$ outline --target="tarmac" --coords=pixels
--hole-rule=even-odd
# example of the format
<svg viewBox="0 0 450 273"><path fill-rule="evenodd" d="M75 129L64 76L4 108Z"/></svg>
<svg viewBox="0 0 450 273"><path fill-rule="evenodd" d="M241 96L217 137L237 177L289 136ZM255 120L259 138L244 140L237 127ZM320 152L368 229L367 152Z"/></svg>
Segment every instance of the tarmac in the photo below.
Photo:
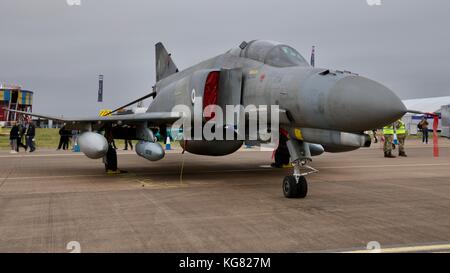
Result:
<svg viewBox="0 0 450 273"><path fill-rule="evenodd" d="M166 158L157 162L150 162L129 151L119 151L119 167L128 173L117 175L105 175L102 160L90 160L81 154L68 151L39 150L34 153L11 155L6 151L0 151L0 252L70 252L74 244L83 252L344 252L365 251L368 245L382 248L385 252L448 252L450 248L450 140L440 139L440 157L433 158L432 144L425 145L413 139L407 142L408 158L384 159L380 144L353 152L337 154L326 154L314 158L312 166L321 172L308 176L309 192L306 199L287 199L282 196L281 183L284 176L291 173L293 169L273 169L269 167L272 153L244 148L234 154L223 157L202 157L175 150L167 153Z"/></svg>

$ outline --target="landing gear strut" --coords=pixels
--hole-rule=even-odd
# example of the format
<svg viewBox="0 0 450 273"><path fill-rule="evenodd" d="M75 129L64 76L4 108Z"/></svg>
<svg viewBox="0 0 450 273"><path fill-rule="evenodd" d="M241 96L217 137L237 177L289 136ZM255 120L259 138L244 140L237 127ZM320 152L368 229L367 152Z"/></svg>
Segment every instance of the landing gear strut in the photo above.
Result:
<svg viewBox="0 0 450 273"><path fill-rule="evenodd" d="M105 172L108 174L113 174L120 173L120 170L118 170L117 157L116 149L113 146L114 141L113 136L112 130L110 127L106 127L108 128L105 128L105 138L107 139L108 145L108 149L106 154L103 159L103 162L105 166Z"/></svg>
<svg viewBox="0 0 450 273"><path fill-rule="evenodd" d="M104 158L105 172L116 172L118 171L117 164L117 155L116 151L112 146L110 143L108 149L107 153Z"/></svg>
<svg viewBox="0 0 450 273"><path fill-rule="evenodd" d="M283 181L282 187L284 196L287 198L304 198L307 196L308 188L307 181L305 176L319 171L307 165L307 162L312 162L309 144L305 142L300 142L294 139L290 139L292 140L287 141L287 145L290 155L292 163L294 167L294 171L293 175L286 176Z"/></svg>

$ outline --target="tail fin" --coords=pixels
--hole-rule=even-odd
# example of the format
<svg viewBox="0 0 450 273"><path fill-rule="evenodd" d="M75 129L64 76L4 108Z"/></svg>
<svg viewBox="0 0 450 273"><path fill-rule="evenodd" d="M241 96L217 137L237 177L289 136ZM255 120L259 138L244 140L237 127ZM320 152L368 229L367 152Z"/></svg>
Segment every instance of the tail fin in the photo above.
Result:
<svg viewBox="0 0 450 273"><path fill-rule="evenodd" d="M156 61L156 80L157 82L169 76L178 72L179 71L172 59L171 56L167 51L161 42L160 42L155 45Z"/></svg>

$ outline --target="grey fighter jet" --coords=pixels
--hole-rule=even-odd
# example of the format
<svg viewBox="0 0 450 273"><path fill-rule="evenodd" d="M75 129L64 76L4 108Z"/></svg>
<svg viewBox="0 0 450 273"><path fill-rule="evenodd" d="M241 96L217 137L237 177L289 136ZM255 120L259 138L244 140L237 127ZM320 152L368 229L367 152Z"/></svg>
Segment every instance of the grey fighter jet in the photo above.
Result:
<svg viewBox="0 0 450 273"><path fill-rule="evenodd" d="M114 114L104 117L66 118L16 111L20 113L65 122L67 129L75 129L83 131L78 140L82 152L91 159L106 158L106 165L115 157L106 156L111 149L109 143L110 139L132 139L140 141L136 146L137 154L151 161L161 160L164 156L164 150L154 137L154 130L158 128L163 135L174 122L183 117L185 113L173 111L175 105L184 105L189 109L193 109L195 98L203 98L202 108L211 105L271 106L275 105L280 109L277 113L279 122L279 141L275 156L274 166L292 163L294 174L284 178L282 185L284 195L289 198L304 198L307 194L307 184L305 176L317 171L308 165L312 157L325 152L346 152L371 145L371 138L364 131L380 128L397 120L408 111L402 102L391 90L379 83L350 72L313 67L292 47L282 43L263 40L255 40L248 42L243 42L231 50L181 71L179 71L172 58L161 43L156 44L156 82L151 93L119 108L123 108L149 97L155 97L145 113L127 114L122 115ZM210 141L202 139L182 140L182 146L187 152L208 156L221 156L236 152L255 132L247 130L239 133L243 138ZM215 130L235 130L235 127L224 126ZM209 119L202 117L201 123L205 124ZM256 137L255 143L263 141ZM244 115L246 120L250 116Z"/></svg>

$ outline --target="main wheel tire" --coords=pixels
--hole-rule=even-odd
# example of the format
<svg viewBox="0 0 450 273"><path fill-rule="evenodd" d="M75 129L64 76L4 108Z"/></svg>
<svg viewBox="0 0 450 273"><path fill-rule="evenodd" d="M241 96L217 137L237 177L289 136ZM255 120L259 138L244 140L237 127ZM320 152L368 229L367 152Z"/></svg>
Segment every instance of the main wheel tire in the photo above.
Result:
<svg viewBox="0 0 450 273"><path fill-rule="evenodd" d="M291 175L292 176L286 176L283 181L283 192L285 197L288 198L305 198L307 194L307 184L306 180L303 176L299 177L299 179L298 184L295 177Z"/></svg>
<svg viewBox="0 0 450 273"><path fill-rule="evenodd" d="M305 177L301 176L297 184L297 197L300 198L305 198L307 196L308 188L307 181Z"/></svg>

